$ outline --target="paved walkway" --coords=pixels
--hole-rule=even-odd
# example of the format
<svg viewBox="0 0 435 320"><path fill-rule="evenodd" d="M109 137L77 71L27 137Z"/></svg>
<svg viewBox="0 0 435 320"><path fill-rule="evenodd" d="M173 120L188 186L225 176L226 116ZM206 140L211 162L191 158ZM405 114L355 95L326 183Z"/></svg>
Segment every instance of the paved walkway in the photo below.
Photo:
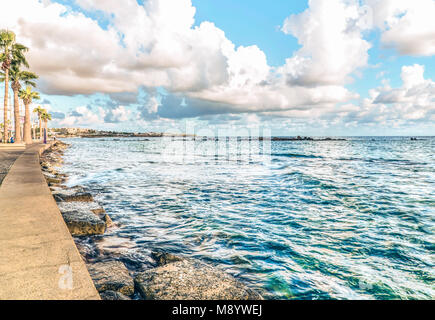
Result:
<svg viewBox="0 0 435 320"><path fill-rule="evenodd" d="M5 150L0 150L0 185L8 172L10 168L18 157L23 153L23 151Z"/></svg>
<svg viewBox="0 0 435 320"><path fill-rule="evenodd" d="M10 169L0 188L0 299L17 299L21 300L34 299L100 299L84 263L67 228L42 174L39 162L39 154L45 145L37 144L26 149L18 158ZM13 161L13 155L4 155L4 164Z"/></svg>

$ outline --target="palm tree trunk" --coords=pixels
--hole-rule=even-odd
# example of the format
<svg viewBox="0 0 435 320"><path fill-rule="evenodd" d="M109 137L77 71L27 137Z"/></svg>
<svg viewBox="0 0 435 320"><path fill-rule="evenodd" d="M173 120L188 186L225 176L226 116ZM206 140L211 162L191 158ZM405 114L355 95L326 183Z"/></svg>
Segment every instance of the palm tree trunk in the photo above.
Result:
<svg viewBox="0 0 435 320"><path fill-rule="evenodd" d="M28 103L26 104L25 102L25 112L24 131L24 143L27 144L31 144L33 143L31 135L31 127L30 114L29 105Z"/></svg>
<svg viewBox="0 0 435 320"><path fill-rule="evenodd" d="M8 127L7 123L8 115L8 96L9 76L9 69L6 68L5 73L5 82L4 80L5 85L4 104L4 127L3 138L5 143L7 142L8 138Z"/></svg>
<svg viewBox="0 0 435 320"><path fill-rule="evenodd" d="M15 141L14 143L20 144L22 143L21 132L20 120L19 109L19 105L18 88L16 87L13 88L14 96L14 112L15 132Z"/></svg>
<svg viewBox="0 0 435 320"><path fill-rule="evenodd" d="M34 122L32 128L33 126L33 133L32 142L33 144L33 139L37 140L36 139L36 130Z"/></svg>
<svg viewBox="0 0 435 320"><path fill-rule="evenodd" d="M42 126L42 120L40 115L39 117L39 129L40 141L44 140L43 139Z"/></svg>
<svg viewBox="0 0 435 320"><path fill-rule="evenodd" d="M48 121L46 120L44 120L44 131L45 129L44 134L44 143L46 143L48 139L48 134L47 125Z"/></svg>

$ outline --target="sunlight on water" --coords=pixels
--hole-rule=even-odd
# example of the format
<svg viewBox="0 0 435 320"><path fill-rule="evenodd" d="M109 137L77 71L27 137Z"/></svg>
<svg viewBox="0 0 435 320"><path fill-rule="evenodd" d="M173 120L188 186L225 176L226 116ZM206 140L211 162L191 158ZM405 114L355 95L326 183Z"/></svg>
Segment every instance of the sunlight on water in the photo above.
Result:
<svg viewBox="0 0 435 320"><path fill-rule="evenodd" d="M93 192L112 218L120 227L109 232L100 242L101 250L119 254L130 267L141 268L149 265L149 253L156 249L163 249L179 255L192 256L220 266L240 279L263 292L267 299L327 299L331 298L360 299L434 298L435 156L435 138L411 142L409 138L354 138L347 141L299 142L276 141L266 148L256 142L191 141L163 139L138 140L130 139L65 139L73 145L66 153L64 171L70 175L69 185L84 185Z"/></svg>

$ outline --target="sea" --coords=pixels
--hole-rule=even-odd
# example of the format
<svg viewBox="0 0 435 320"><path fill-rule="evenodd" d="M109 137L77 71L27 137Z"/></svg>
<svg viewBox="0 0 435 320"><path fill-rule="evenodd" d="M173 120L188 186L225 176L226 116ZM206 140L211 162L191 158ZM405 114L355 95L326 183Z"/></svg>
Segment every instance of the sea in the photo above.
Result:
<svg viewBox="0 0 435 320"><path fill-rule="evenodd" d="M224 270L260 293L267 299L435 299L435 137L358 137L313 141L277 141L241 138L222 138L162 137L158 138L75 138L63 139L72 146L65 152L65 162L61 170L69 175L68 186L85 186L106 210L116 225L103 236L93 237L91 241L99 254L87 258L96 260L111 257L122 260L133 273L152 266L151 251L164 251L183 257L199 259Z"/></svg>

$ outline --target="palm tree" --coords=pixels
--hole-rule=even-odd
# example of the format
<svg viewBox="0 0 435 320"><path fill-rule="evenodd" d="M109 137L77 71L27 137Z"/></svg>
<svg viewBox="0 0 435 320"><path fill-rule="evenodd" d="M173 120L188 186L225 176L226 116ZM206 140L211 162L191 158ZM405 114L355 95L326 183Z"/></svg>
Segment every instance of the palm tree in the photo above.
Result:
<svg viewBox="0 0 435 320"><path fill-rule="evenodd" d="M40 106L39 106L32 111L35 113L37 113L39 122L39 133L40 139L42 142L42 117L41 117L44 112L46 112L47 111Z"/></svg>
<svg viewBox="0 0 435 320"><path fill-rule="evenodd" d="M28 48L23 45L16 43L16 37L14 32L7 30L0 30L0 62L2 63L1 67L3 74L1 78L5 83L4 108L4 123L6 124L7 120L9 89L9 80L12 80L12 88L14 91L14 109L16 144L21 142L19 111L19 107L18 92L20 88L19 82L21 79L11 79L14 73L16 78L19 74L20 65L23 65L29 67L24 55L24 53L28 51ZM4 124L4 136L6 142L8 135L7 126Z"/></svg>
<svg viewBox="0 0 435 320"><path fill-rule="evenodd" d="M45 144L48 136L47 125L48 121L51 121L52 119L51 114L49 114L45 109L44 111L41 115L41 119L43 120L44 124L44 128L45 132L44 137L44 142Z"/></svg>
<svg viewBox="0 0 435 320"><path fill-rule="evenodd" d="M23 100L25 107L25 112L24 133L24 143L29 144L33 143L33 141L31 135L31 126L30 115L29 106L35 98L36 99L40 99L40 97L38 93L33 91L32 90L31 86L27 86L25 90L20 90L19 97Z"/></svg>
<svg viewBox="0 0 435 320"><path fill-rule="evenodd" d="M15 35L12 31L6 30L0 30L0 56L1 68L4 73L5 90L4 99L4 123L3 128L4 132L3 137L5 143L8 139L7 118L8 107L8 103L9 75L9 71L11 64L12 57L11 56L12 47L15 42Z"/></svg>
<svg viewBox="0 0 435 320"><path fill-rule="evenodd" d="M28 87L34 87L37 85L31 80L38 78L38 76L31 72L19 70L17 66L13 65L10 70L11 87L12 87L14 95L14 109L15 131L15 143L21 143L21 132L19 108L19 98L21 87L22 87L21 82Z"/></svg>
<svg viewBox="0 0 435 320"><path fill-rule="evenodd" d="M2 138L2 133L4 130L3 131L4 125L4 123L0 123L0 138L1 136L0 142L1 140L3 137ZM7 120L7 122L6 126L8 127L10 124L10 120Z"/></svg>
<svg viewBox="0 0 435 320"><path fill-rule="evenodd" d="M21 82L24 82L25 85L35 87L36 85L32 80L36 79L39 77L32 72L19 70L22 64L28 68L28 64L23 54L25 52L29 50L25 47L19 44L15 44L12 49L12 61L11 66L9 71L10 73L11 85L14 95L14 109L15 131L15 143L21 143L21 133L19 109L19 92L21 88Z"/></svg>

